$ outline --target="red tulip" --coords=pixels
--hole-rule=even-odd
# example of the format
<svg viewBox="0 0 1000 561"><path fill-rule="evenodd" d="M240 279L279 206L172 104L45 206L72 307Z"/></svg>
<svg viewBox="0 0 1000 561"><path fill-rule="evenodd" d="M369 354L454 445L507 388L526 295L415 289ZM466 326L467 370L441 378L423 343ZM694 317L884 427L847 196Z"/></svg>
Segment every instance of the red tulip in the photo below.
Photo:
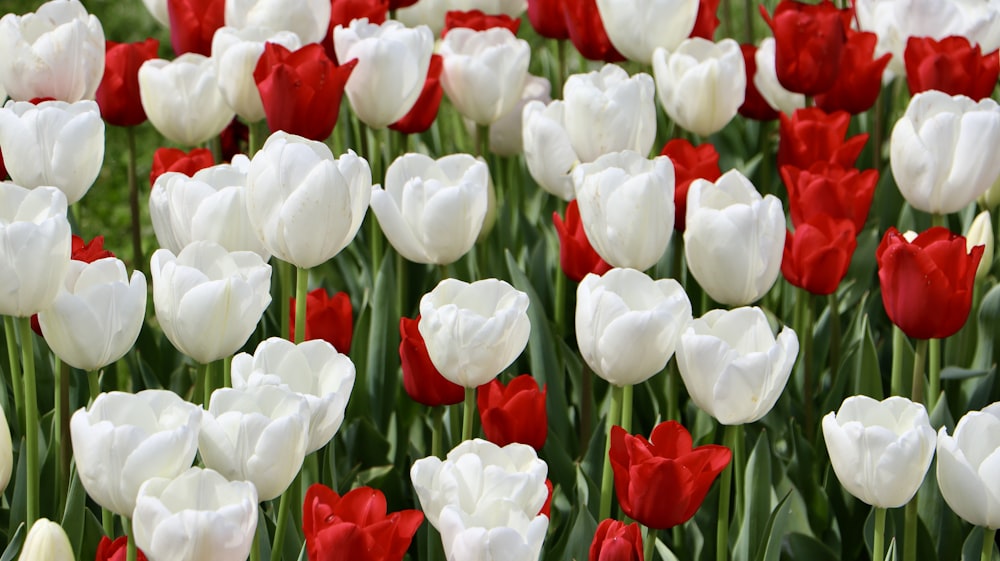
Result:
<svg viewBox="0 0 1000 561"><path fill-rule="evenodd" d="M499 27L509 29L514 36L519 32L521 18L513 18L504 14L487 14L477 9L466 11L451 10L447 12L445 18L445 25L441 33L442 40L452 28L468 28L477 31L483 31L492 28Z"/></svg>
<svg viewBox="0 0 1000 561"><path fill-rule="evenodd" d="M610 270L611 266L600 257L591 245L586 235L580 215L577 201L573 200L567 205L565 222L559 216L557 212L553 212L553 223L558 235L560 243L560 263L563 273L574 282L580 282L587 274L592 273L600 275Z"/></svg>
<svg viewBox="0 0 1000 561"><path fill-rule="evenodd" d="M306 541L306 548L309 561L328 561L348 559L352 561L400 561L406 553L414 535L423 521L423 514L418 510L405 510L387 514L387 504L382 491L368 487L360 487L352 490L341 497L335 491L321 484L314 484L307 491L303 505L303 531Z"/></svg>
<svg viewBox="0 0 1000 561"><path fill-rule="evenodd" d="M688 37L694 38L696 37L703 38L710 41L714 41L714 35L716 30L720 24L720 20L717 16L717 11L721 0L700 0L694 28Z"/></svg>
<svg viewBox="0 0 1000 561"><path fill-rule="evenodd" d="M102 536L96 551L95 561L125 561L127 556L127 536L122 536L112 541L108 536ZM146 561L146 557L141 550L137 550L137 560Z"/></svg>
<svg viewBox="0 0 1000 561"><path fill-rule="evenodd" d="M983 55L979 45L972 45L967 38L960 36L951 36L938 41L928 37L909 37L904 53L907 82L911 95L928 90L939 90L951 95L964 95L977 100L990 97L1000 75L1000 62L997 51Z"/></svg>
<svg viewBox="0 0 1000 561"><path fill-rule="evenodd" d="M879 175L877 170L871 169L862 171L824 162L819 162L806 171L789 165L782 167L780 173L788 192L789 207L792 222L797 228L799 224L811 221L813 216L820 214L852 221L855 236L864 228Z"/></svg>
<svg viewBox="0 0 1000 561"><path fill-rule="evenodd" d="M197 171L215 165L214 158L210 150L206 148L196 148L186 153L182 149L162 147L157 149L154 153L150 176L150 183L151 187L159 176L167 172L179 172L192 177Z"/></svg>
<svg viewBox="0 0 1000 561"><path fill-rule="evenodd" d="M796 110L791 117L784 114L780 114L780 140L777 155L777 163L779 167L790 165L806 170L815 163L820 162L834 163L846 168L852 167L868 139L868 133L860 134L845 140L851 116L846 112L840 111L829 114L818 108L804 108Z"/></svg>
<svg viewBox="0 0 1000 561"><path fill-rule="evenodd" d="M977 246L968 252L966 248L966 239L941 227L933 227L918 235L911 243L894 227L889 227L876 252L883 303L889 319L908 336L918 339L945 338L957 332L965 323L970 311L976 271L985 246Z"/></svg>
<svg viewBox="0 0 1000 561"><path fill-rule="evenodd" d="M249 127L238 118L234 117L230 124L219 135L220 140L221 156L223 162L230 162L235 155L240 154L246 154L249 146Z"/></svg>
<svg viewBox="0 0 1000 561"><path fill-rule="evenodd" d="M140 98L138 80L138 69L146 60L156 59L160 41L150 38L144 41L133 43L118 43L106 40L105 72L95 95L102 117L110 124L117 126L135 126L147 120Z"/></svg>
<svg viewBox="0 0 1000 561"><path fill-rule="evenodd" d="M278 44L267 43L254 71L254 76L264 108L269 129L273 131L281 130L317 141L323 141L331 134L336 123L345 85L357 61L352 60L338 66L327 57L321 45L313 43L293 52Z"/></svg>
<svg viewBox="0 0 1000 561"><path fill-rule="evenodd" d="M333 41L333 32L338 25L348 27L353 20L367 18L371 24L376 24L380 25L385 22L390 7L389 0L332 0L331 9L331 16L326 37L322 40L322 44L327 55L332 61L337 61Z"/></svg>
<svg viewBox="0 0 1000 561"><path fill-rule="evenodd" d="M546 387L539 388L538 383L528 373L512 379L506 388L497 378L478 388L477 403L484 434L488 440L500 446L504 446L515 442L529 445L539 451L544 445L547 434Z"/></svg>
<svg viewBox="0 0 1000 561"><path fill-rule="evenodd" d="M781 268L782 273L789 283L816 295L828 295L835 291L846 274L857 244L853 224L850 220L833 218L825 214L815 214L806 222L797 224L794 232L789 231L786 236Z"/></svg>
<svg viewBox="0 0 1000 561"><path fill-rule="evenodd" d="M1 151L0 154L0 180L4 180L8 178L8 174L3 161L3 156Z"/></svg>
<svg viewBox="0 0 1000 561"><path fill-rule="evenodd" d="M747 118L762 121L767 121L777 119L779 115L779 111L771 107L759 91L753 81L757 71L757 66L755 57L758 47L750 44L742 44L741 49L744 58L746 74L746 90L744 102L738 110L739 114Z"/></svg>
<svg viewBox="0 0 1000 561"><path fill-rule="evenodd" d="M761 13L771 28L775 38L776 58L775 62L777 76L780 83L787 90L808 95L815 95L829 90L836 81L846 40L841 13L830 0L824 0L818 4L808 4L792 0L782 0L776 8L772 19L761 5Z"/></svg>
<svg viewBox="0 0 1000 561"><path fill-rule="evenodd" d="M624 56L619 53L610 42L599 13L595 0L565 0L563 5L566 27L572 42L581 55L590 60L610 62L617 62L625 60Z"/></svg>
<svg viewBox="0 0 1000 561"><path fill-rule="evenodd" d="M858 114L869 110L874 104L881 90L882 75L891 58L891 53L887 53L877 59L874 56L878 36L870 32L857 32L848 28L847 33L847 42L844 49L839 73L832 87L823 93L816 95L815 100L817 106L829 113L840 110L846 111L851 114Z"/></svg>
<svg viewBox="0 0 1000 561"><path fill-rule="evenodd" d="M613 469L616 495L623 512L629 517L650 528L665 529L684 523L695 514L716 477L728 465L732 452L724 446L706 445L692 448L693 441L688 430L675 421L665 421L654 427L649 440L642 436L632 436L619 426L612 427L611 436L610 461Z"/></svg>
<svg viewBox="0 0 1000 561"><path fill-rule="evenodd" d="M674 165L675 183L674 199L675 207L675 217L674 226L675 230L683 232L685 228L687 192L692 182L696 179L704 179L715 182L722 174L718 164L719 154L711 143L702 144L696 147L684 139L675 139L668 142L661 151L661 155L667 155Z"/></svg>
<svg viewBox="0 0 1000 561"><path fill-rule="evenodd" d="M538 34L547 38L561 40L569 38L564 7L565 0L527 0L527 12L530 23Z"/></svg>
<svg viewBox="0 0 1000 561"><path fill-rule="evenodd" d="M626 524L615 519L605 519L598 526L591 544L588 557L588 561L644 561L641 529L637 523Z"/></svg>
<svg viewBox="0 0 1000 561"><path fill-rule="evenodd" d="M553 485L550 479L546 478L545 483L548 492L547 497L545 502L542 506L539 512L540 515L543 515L551 519L551 504L554 490Z"/></svg>
<svg viewBox="0 0 1000 561"><path fill-rule="evenodd" d="M225 0L167 0L170 25L171 44L176 55L192 52L206 56L211 56L211 47L215 31L225 25Z"/></svg>
<svg viewBox="0 0 1000 561"><path fill-rule="evenodd" d="M331 299L325 289L317 288L307 294L306 305L305 340L321 339L327 341L336 348L338 352L346 354L350 352L353 333L353 311L349 295L345 292L338 292ZM294 341L295 309L295 301L293 297L290 301L290 339Z"/></svg>
<svg viewBox="0 0 1000 561"><path fill-rule="evenodd" d="M410 398L426 406L452 405L463 401L465 394L465 388L444 378L434 366L430 358L423 339L418 330L419 316L415 319L401 318L400 323L401 344L399 348L403 377L404 388Z"/></svg>
<svg viewBox="0 0 1000 561"><path fill-rule="evenodd" d="M408 114L388 128L407 134L414 134L423 132L430 128L437 115L443 93L440 83L440 77L443 66L443 58L437 54L433 54L431 59L425 84L417 101Z"/></svg>
<svg viewBox="0 0 1000 561"><path fill-rule="evenodd" d="M396 10L402 8L411 6L419 0L389 0L389 6L390 10Z"/></svg>

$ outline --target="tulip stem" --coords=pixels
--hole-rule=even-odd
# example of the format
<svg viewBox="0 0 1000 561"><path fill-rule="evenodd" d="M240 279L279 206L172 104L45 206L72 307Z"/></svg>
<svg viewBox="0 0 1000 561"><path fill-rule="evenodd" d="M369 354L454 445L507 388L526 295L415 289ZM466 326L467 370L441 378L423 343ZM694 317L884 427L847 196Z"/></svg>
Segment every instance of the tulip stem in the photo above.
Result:
<svg viewBox="0 0 1000 561"><path fill-rule="evenodd" d="M108 509L102 507L101 511L102 513L102 524L104 532L109 538L113 540L115 536L114 529L114 514Z"/></svg>
<svg viewBox="0 0 1000 561"><path fill-rule="evenodd" d="M100 374L98 370L89 370L87 375L90 397L88 404L92 404L100 393Z"/></svg>
<svg viewBox="0 0 1000 561"><path fill-rule="evenodd" d="M276 266L279 278L281 309L280 323L281 327L280 336L286 338L291 341L293 339L290 324L291 304L290 300L294 296L294 292L292 274L292 267L290 263L278 260Z"/></svg>
<svg viewBox="0 0 1000 561"><path fill-rule="evenodd" d="M129 202L131 217L131 232L133 251L133 268L143 271L147 269L142 249L141 222L138 183L136 169L136 147L134 127L126 127L128 146L128 161L127 170L129 193Z"/></svg>
<svg viewBox="0 0 1000 561"><path fill-rule="evenodd" d="M797 330L801 343L802 350L800 357L803 376L803 422L806 435L812 440L814 434L813 412L814 406L814 384L812 368L813 350L813 324L814 320L812 294L801 288L796 295L796 316L800 323Z"/></svg>
<svg viewBox="0 0 1000 561"><path fill-rule="evenodd" d="M249 558L250 561L259 561L260 557L260 533L258 528L254 533Z"/></svg>
<svg viewBox="0 0 1000 561"><path fill-rule="evenodd" d="M992 561L992 555L994 547L995 536L997 529L984 528L982 550L981 557L981 561Z"/></svg>
<svg viewBox="0 0 1000 561"><path fill-rule="evenodd" d="M477 125L475 131L476 136L475 140L477 155L485 160L488 154L489 138L489 125Z"/></svg>
<svg viewBox="0 0 1000 561"><path fill-rule="evenodd" d="M275 532L271 550L271 555L273 559L282 559L282 548L287 526L286 519L288 518L290 506L290 494L287 489L280 497L275 523Z"/></svg>
<svg viewBox="0 0 1000 561"><path fill-rule="evenodd" d="M201 366L200 370L202 371L204 392L203 399L203 405L205 409L209 409L210 400L213 390L214 392L212 377L213 379L213 372L212 361Z"/></svg>
<svg viewBox="0 0 1000 561"><path fill-rule="evenodd" d="M24 385L25 426L24 431L26 442L27 510L26 525L29 529L39 516L39 486L40 467L38 463L39 452L38 447L38 406L36 389L33 336L30 323L30 317L18 318L20 329Z"/></svg>
<svg viewBox="0 0 1000 561"><path fill-rule="evenodd" d="M309 268L296 267L295 316L295 338L294 343L298 344L305 341L306 321L307 312L306 308L309 276Z"/></svg>
<svg viewBox="0 0 1000 561"><path fill-rule="evenodd" d="M828 301L830 333L829 362L831 370L831 379L835 381L839 371L841 335L841 329L839 311L839 300L835 291L829 295Z"/></svg>
<svg viewBox="0 0 1000 561"><path fill-rule="evenodd" d="M927 407L928 413L932 412L936 405L940 393L941 357L941 339L935 339L928 340L928 368L929 380L927 400Z"/></svg>
<svg viewBox="0 0 1000 561"><path fill-rule="evenodd" d="M567 284L566 276L557 262L555 270L554 306L553 319L556 327L557 333L560 337L565 333L566 297Z"/></svg>
<svg viewBox="0 0 1000 561"><path fill-rule="evenodd" d="M903 348L906 343L903 331L897 326L893 325L892 330L893 351L892 355L891 380L890 391L891 395L902 396L903 365L902 361L903 357Z"/></svg>
<svg viewBox="0 0 1000 561"><path fill-rule="evenodd" d="M223 368L223 387L232 388L231 369L231 360L230 356L225 358L221 359Z"/></svg>
<svg viewBox="0 0 1000 561"><path fill-rule="evenodd" d="M127 536L126 557L127 561L137 561L137 554L138 550L133 533L130 521L126 516L122 518L125 533Z"/></svg>
<svg viewBox="0 0 1000 561"><path fill-rule="evenodd" d="M473 435L473 425L474 421L473 414L476 410L475 395L475 388L467 388L465 390L463 418L462 439L464 441L471 440Z"/></svg>
<svg viewBox="0 0 1000 561"><path fill-rule="evenodd" d="M648 526L645 541L643 544L644 552L644 561L653 561L654 556L657 530Z"/></svg>
<svg viewBox="0 0 1000 561"><path fill-rule="evenodd" d="M630 384L622 387L622 397L621 420L620 425L627 433L631 433L632 426L633 408L633 399L634 385Z"/></svg>
<svg viewBox="0 0 1000 561"><path fill-rule="evenodd" d="M917 555L918 501L916 493L905 507L905 527L903 555L903 561L916 561Z"/></svg>
<svg viewBox="0 0 1000 561"><path fill-rule="evenodd" d="M611 429L620 422L622 409L623 393L623 387L612 385L610 389L611 395L611 401L607 421L607 433L602 478L600 507L598 520L603 520L609 518L611 514L611 508L613 485L613 474L610 463L611 435Z"/></svg>
<svg viewBox="0 0 1000 561"><path fill-rule="evenodd" d="M5 332L7 343L10 368L10 374L15 405L15 414L13 426L15 429L19 426L23 426L24 413L22 379L20 363L20 358L18 355L19 347L17 341L16 326L15 319L10 316L5 316Z"/></svg>
<svg viewBox="0 0 1000 561"><path fill-rule="evenodd" d="M729 539L728 534L730 519L730 509L734 464L731 460L722 473L720 479L720 492L716 544L716 557L718 561L725 561L729 559ZM740 436L741 425L726 425L724 431L723 442L731 451L736 448Z"/></svg>
<svg viewBox="0 0 1000 561"><path fill-rule="evenodd" d="M875 517L873 543L873 561L882 561L884 557L884 535L886 512L886 508L875 507L874 510Z"/></svg>
<svg viewBox="0 0 1000 561"><path fill-rule="evenodd" d="M924 371L928 350L928 340L919 338L916 342L913 364L912 377L911 398L913 402L924 404Z"/></svg>
<svg viewBox="0 0 1000 561"><path fill-rule="evenodd" d="M442 452L443 421L444 407L438 406L433 408L432 415L433 424L432 428L431 455L434 457L440 457Z"/></svg>

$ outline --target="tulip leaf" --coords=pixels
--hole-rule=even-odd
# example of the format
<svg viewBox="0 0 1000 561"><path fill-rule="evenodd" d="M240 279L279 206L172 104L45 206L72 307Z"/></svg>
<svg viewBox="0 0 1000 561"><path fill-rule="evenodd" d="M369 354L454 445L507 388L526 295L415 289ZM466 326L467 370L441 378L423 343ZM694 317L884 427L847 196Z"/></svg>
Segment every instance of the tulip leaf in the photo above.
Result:
<svg viewBox="0 0 1000 561"><path fill-rule="evenodd" d="M764 531L772 512L771 453L767 432L761 432L747 460L742 490L743 496L743 516L733 553L733 558L738 561L753 559L755 553L760 552L764 546L763 542L768 536ZM739 432L739 438L745 438L744 427L735 427ZM740 491L736 490L737 506L739 503ZM735 471L739 473L738 466L734 465ZM739 460L734 456L734 462Z"/></svg>
<svg viewBox="0 0 1000 561"><path fill-rule="evenodd" d="M17 445L15 458L16 466L13 477L10 484L13 488L13 492L8 498L10 503L9 508L9 530L8 535L13 535L16 528L24 523L25 519L27 504L27 485L26 478L27 468L25 439L22 434L20 438L14 441Z"/></svg>
<svg viewBox="0 0 1000 561"><path fill-rule="evenodd" d="M979 561L981 558L984 535L984 529L978 526L973 528L967 537L963 545L961 555L961 561ZM995 544L990 558L996 559L998 555L996 546Z"/></svg>
<svg viewBox="0 0 1000 561"><path fill-rule="evenodd" d="M962 380L970 378L974 378L984 376L995 371L995 366L988 369L970 369L951 366L941 369L941 380Z"/></svg>
<svg viewBox="0 0 1000 561"><path fill-rule="evenodd" d="M376 426L384 431L387 427L401 383L398 370L391 365L398 366L398 327L392 324L392 317L399 317L395 312L395 292L394 252L386 252L375 278L374 291L370 303L372 310L370 321L366 362L366 381L369 400L370 415Z"/></svg>
<svg viewBox="0 0 1000 561"><path fill-rule="evenodd" d="M74 551L80 551L84 527L84 516L86 512L86 492L79 478L74 465L71 471L70 483L64 512L60 523L67 535Z"/></svg>
<svg viewBox="0 0 1000 561"><path fill-rule="evenodd" d="M966 406L966 411L977 411L985 407L995 401L991 396L993 392L994 384L996 376L996 372L991 372L979 380L974 389Z"/></svg>
<svg viewBox="0 0 1000 561"><path fill-rule="evenodd" d="M766 541L761 543L754 558L754 561L777 561L781 552L785 531L785 526L790 510L786 505L791 495L791 490L785 496L777 505L771 513L763 529L762 536L766 536Z"/></svg>
<svg viewBox="0 0 1000 561"><path fill-rule="evenodd" d="M680 561L678 557L674 554L664 542L657 537L657 540L655 544L655 548L659 556L662 561Z"/></svg>
<svg viewBox="0 0 1000 561"><path fill-rule="evenodd" d="M790 553L789 558L794 559L807 559L811 561L839 561L838 555L826 545L811 536L800 533L791 533L786 538L786 545Z"/></svg>
<svg viewBox="0 0 1000 561"><path fill-rule="evenodd" d="M1000 284L992 287L981 300L977 317L977 344L974 358L972 364L978 368L985 368L994 363L996 358L995 353L996 346L995 339L996 331L995 327L1000 320Z"/></svg>
<svg viewBox="0 0 1000 561"><path fill-rule="evenodd" d="M24 540L26 536L26 529L24 524L22 521L13 533L9 543L3 553L0 557L0 561L13 561L16 559Z"/></svg>
<svg viewBox="0 0 1000 561"><path fill-rule="evenodd" d="M867 315L862 320L861 344L855 365L855 395L866 395L877 400L882 400L884 395L878 357Z"/></svg>

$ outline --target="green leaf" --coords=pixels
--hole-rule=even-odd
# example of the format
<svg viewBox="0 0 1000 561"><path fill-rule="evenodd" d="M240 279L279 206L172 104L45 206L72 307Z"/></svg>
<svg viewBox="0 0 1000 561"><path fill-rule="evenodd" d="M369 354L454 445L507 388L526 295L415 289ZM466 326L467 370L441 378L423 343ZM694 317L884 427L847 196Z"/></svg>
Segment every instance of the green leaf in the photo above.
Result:
<svg viewBox="0 0 1000 561"><path fill-rule="evenodd" d="M372 309L368 334L365 387L356 389L367 390L369 399L370 415L376 426L385 431L401 384L398 374L398 326L392 321L398 322L399 315L395 310L395 291L394 255L393 251L387 251L375 278L374 292L370 304Z"/></svg>
<svg viewBox="0 0 1000 561"><path fill-rule="evenodd" d="M786 503L791 495L790 491L777 505L766 522L762 535L767 536L766 541L761 544L754 558L755 561L777 561L780 553L785 531L785 524L790 513L789 509L786 507Z"/></svg>
<svg viewBox="0 0 1000 561"><path fill-rule="evenodd" d="M961 561L980 561L981 559L984 535L984 528L976 526L969 533L962 547ZM997 548L994 544L992 556L992 559L998 559Z"/></svg>
<svg viewBox="0 0 1000 561"><path fill-rule="evenodd" d="M855 377L854 381L855 395L866 395L877 400L882 400L884 395L878 358L868 318L866 315L862 320L861 347L856 359L855 368Z"/></svg>
<svg viewBox="0 0 1000 561"><path fill-rule="evenodd" d="M76 471L74 463L71 470L70 483L65 508L60 524L68 536L73 551L80 551L85 521L86 505L86 492L81 483Z"/></svg>
<svg viewBox="0 0 1000 561"><path fill-rule="evenodd" d="M20 549L26 536L26 529L24 523L18 524L18 526L10 542L0 557L0 561L14 561L20 551Z"/></svg>
<svg viewBox="0 0 1000 561"><path fill-rule="evenodd" d="M764 530L772 513L771 454L767 433L762 431L747 461L742 489L744 505L742 521L734 548L733 558L738 561L753 559L754 554L763 550L763 544L769 535ZM735 493L735 498L739 502L739 493ZM744 427L738 427L742 433Z"/></svg>
<svg viewBox="0 0 1000 561"><path fill-rule="evenodd" d="M792 533L787 536L786 542L789 553L789 558L797 560L822 561L840 561L839 555L823 543L808 535L799 533Z"/></svg>
<svg viewBox="0 0 1000 561"><path fill-rule="evenodd" d="M942 369L940 374L942 380L962 380L984 376L995 371L995 366L988 369L970 369L951 366Z"/></svg>

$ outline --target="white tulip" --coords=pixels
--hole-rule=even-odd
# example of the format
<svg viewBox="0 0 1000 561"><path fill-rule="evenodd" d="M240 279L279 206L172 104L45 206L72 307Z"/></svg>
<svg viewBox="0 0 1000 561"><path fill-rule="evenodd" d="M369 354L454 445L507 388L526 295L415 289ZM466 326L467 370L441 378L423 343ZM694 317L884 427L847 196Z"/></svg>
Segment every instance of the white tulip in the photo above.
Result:
<svg viewBox="0 0 1000 561"><path fill-rule="evenodd" d="M168 4L168 0L143 0L143 3L150 14L158 22L168 29L170 25L169 17Z"/></svg>
<svg viewBox="0 0 1000 561"><path fill-rule="evenodd" d="M483 31L476 31L465 28L459 28L450 31L441 43L440 53L443 58L443 68L440 80L443 89L459 113L481 125L490 125L511 110L519 101L527 75L530 56L530 46L525 40L519 39L506 28L493 28Z"/></svg>
<svg viewBox="0 0 1000 561"><path fill-rule="evenodd" d="M995 237L990 213L988 210L984 210L976 216L965 235L967 244L967 251L971 252L972 248L983 244L984 250L976 274L977 280L982 280L987 277L992 267L994 257Z"/></svg>
<svg viewBox="0 0 1000 561"><path fill-rule="evenodd" d="M253 27L266 28L276 31L289 31L295 33L301 40L302 44L317 43L322 41L326 35L331 15L331 0L225 0L225 25L241 29Z"/></svg>
<svg viewBox="0 0 1000 561"><path fill-rule="evenodd" d="M995 403L979 411L966 413L959 421L953 436L949 436L946 426L941 428L937 437L937 478L941 493L949 507L961 518L972 524L992 529L1000 528L1000 403Z"/></svg>
<svg viewBox="0 0 1000 561"><path fill-rule="evenodd" d="M169 140L189 146L198 145L216 136L229 125L235 113L228 105L218 87L214 64L211 58L193 53L186 53L171 61L156 59L147 61L140 67L138 77L142 104L149 120L157 130Z"/></svg>
<svg viewBox="0 0 1000 561"><path fill-rule="evenodd" d="M529 101L524 107L522 113L522 127L524 159L530 174L544 190L561 199L568 201L575 198L575 190L571 175L572 169L580 160L572 144L565 122L565 106L562 100L554 100L546 105L539 101Z"/></svg>
<svg viewBox="0 0 1000 561"><path fill-rule="evenodd" d="M650 63L657 48L674 49L683 41L689 37L695 25L699 8L699 0L597 0L597 7L608 38L617 51L630 60L645 64Z"/></svg>
<svg viewBox="0 0 1000 561"><path fill-rule="evenodd" d="M701 136L706 136L718 132L735 117L745 98L746 84L745 63L739 44L729 38L716 43L700 38L685 39L672 53L660 48L653 54L653 68L660 101L667 114L682 127Z"/></svg>
<svg viewBox="0 0 1000 561"><path fill-rule="evenodd" d="M551 100L551 84L547 78L536 76L529 74L526 78L520 99L517 104L489 127L489 151L500 156L511 157L523 152L523 109L531 101L537 101L548 104ZM474 130L473 123L466 120L467 129Z"/></svg>
<svg viewBox="0 0 1000 561"><path fill-rule="evenodd" d="M35 521L32 525L21 548L21 552L18 558L19 561L72 561L76 559L67 535L63 528L58 523L42 518Z"/></svg>
<svg viewBox="0 0 1000 561"><path fill-rule="evenodd" d="M219 89L226 103L243 119L250 124L264 119L265 113L253 74L256 66L264 50L264 44L268 42L282 45L290 51L298 50L302 45L298 36L289 31L274 32L269 29L253 27L241 29L230 27L223 27L216 31L212 41L212 56Z"/></svg>

